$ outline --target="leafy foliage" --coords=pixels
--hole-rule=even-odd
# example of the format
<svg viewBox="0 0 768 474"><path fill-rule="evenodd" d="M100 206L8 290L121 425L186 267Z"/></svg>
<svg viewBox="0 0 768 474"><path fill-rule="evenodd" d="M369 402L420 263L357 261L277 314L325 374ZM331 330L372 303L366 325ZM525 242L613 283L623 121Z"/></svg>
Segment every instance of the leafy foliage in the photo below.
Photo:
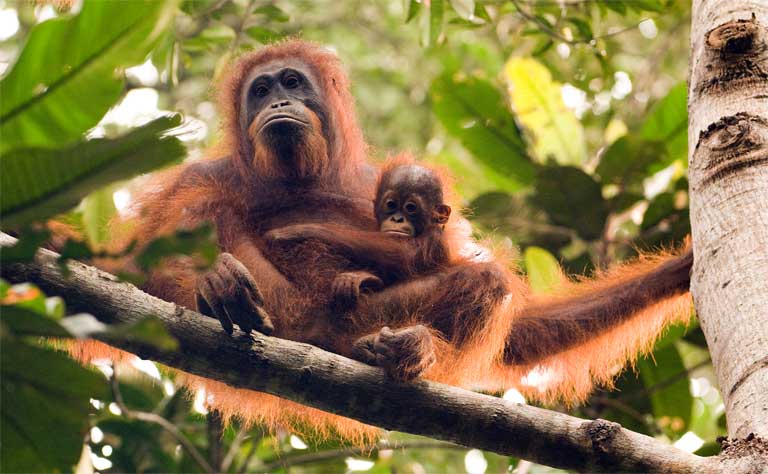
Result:
<svg viewBox="0 0 768 474"><path fill-rule="evenodd" d="M157 2L149 0L137 0L130 3L87 1L78 15L61 17L37 25L30 34L26 44L11 70L0 82L0 95L4 98L0 106L0 133L3 137L0 152L16 147L47 147L65 145L77 140L85 131L94 126L119 96L123 87L123 78L114 74L115 68L133 65L142 62L156 43L161 33L173 18L176 2Z"/></svg>
<svg viewBox="0 0 768 474"><path fill-rule="evenodd" d="M159 137L160 133L180 123L180 118L176 116L158 119L118 139L99 139L87 140L69 148L59 150L45 149L19 149L8 152L0 156L0 163L4 170L1 180L2 190L2 210L4 217L4 226L15 226L41 220L67 210L75 205L89 193L111 182L131 177L177 159L183 155L185 149L175 137ZM43 175L48 179L38 179Z"/></svg>
<svg viewBox="0 0 768 474"><path fill-rule="evenodd" d="M528 58L513 58L505 66L504 73L509 85L509 93L513 109L522 124L534 132L533 148L540 162L551 160L564 165L580 165L586 160L586 145L584 141L582 126L572 111L565 106L561 96L561 85L553 80L547 68L534 59Z"/></svg>

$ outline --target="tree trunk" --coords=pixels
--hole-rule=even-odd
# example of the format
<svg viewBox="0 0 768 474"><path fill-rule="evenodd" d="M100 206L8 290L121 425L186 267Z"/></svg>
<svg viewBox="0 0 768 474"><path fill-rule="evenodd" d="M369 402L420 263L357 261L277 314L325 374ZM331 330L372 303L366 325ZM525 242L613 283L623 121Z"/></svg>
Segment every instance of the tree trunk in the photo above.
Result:
<svg viewBox="0 0 768 474"><path fill-rule="evenodd" d="M694 254L694 265L691 288L700 322L706 337L725 404L729 436L759 443L754 434L768 439L768 28L768 0L693 0L691 73L689 84L689 136L690 208Z"/></svg>

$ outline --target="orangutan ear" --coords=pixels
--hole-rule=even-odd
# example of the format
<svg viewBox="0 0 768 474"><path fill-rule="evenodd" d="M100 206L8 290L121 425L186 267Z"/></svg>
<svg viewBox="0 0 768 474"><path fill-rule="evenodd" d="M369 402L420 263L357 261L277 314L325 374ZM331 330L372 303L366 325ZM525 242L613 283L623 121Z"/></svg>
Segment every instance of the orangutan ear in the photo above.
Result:
<svg viewBox="0 0 768 474"><path fill-rule="evenodd" d="M440 224L445 224L448 220L450 216L451 212L450 206L443 204L441 204L435 207L435 221Z"/></svg>

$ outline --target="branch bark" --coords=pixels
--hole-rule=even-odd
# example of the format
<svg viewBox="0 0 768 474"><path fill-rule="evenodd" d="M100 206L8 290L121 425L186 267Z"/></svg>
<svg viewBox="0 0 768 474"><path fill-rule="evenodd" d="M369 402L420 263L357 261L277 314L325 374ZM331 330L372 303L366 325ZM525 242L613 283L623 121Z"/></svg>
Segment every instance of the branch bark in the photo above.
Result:
<svg viewBox="0 0 768 474"><path fill-rule="evenodd" d="M692 20L692 56L689 86L689 155L690 207L694 255L691 289L698 315L712 355L713 364L725 403L729 437L746 438L751 433L768 439L768 271L768 121L768 3L764 0L694 0Z"/></svg>
<svg viewBox="0 0 768 474"><path fill-rule="evenodd" d="M615 423L603 420L591 421L424 380L413 383L397 383L386 379L383 371L306 344L256 334L234 338L227 335L214 320L144 293L135 287L95 268L74 261L68 262L69 276L61 274L55 253L40 249L34 262L9 265L1 269L2 276L12 282L33 282L49 294L63 296L70 310L89 312L105 323L131 323L150 315L160 319L179 342L179 351L169 352L136 342L110 339L109 343L121 349L184 371L224 382L232 386L265 392L376 426L425 436L528 460L555 467L585 472L662 472L688 473L709 471L709 460L682 451L647 436L627 430ZM16 239L0 232L0 246L12 245Z"/></svg>

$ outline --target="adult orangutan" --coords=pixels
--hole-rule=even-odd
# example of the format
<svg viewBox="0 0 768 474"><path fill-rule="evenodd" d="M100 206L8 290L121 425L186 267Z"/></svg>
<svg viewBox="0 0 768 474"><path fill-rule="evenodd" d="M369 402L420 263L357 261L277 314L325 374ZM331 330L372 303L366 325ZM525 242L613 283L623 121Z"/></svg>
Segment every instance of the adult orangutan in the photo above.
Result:
<svg viewBox="0 0 768 474"><path fill-rule="evenodd" d="M336 56L319 46L292 39L243 56L224 77L218 91L224 138L217 157L183 165L160 175L136 201L135 233L143 240L208 221L215 222L221 254L211 270L199 276L188 259L176 259L154 272L145 290L219 319L229 334L236 325L247 332L253 329L285 338L307 342L355 358L355 343L365 339L378 346L376 357L364 361L381 365L392 377L402 379L420 375L449 383L490 387L515 385L526 393L544 399L563 397L573 400L585 397L595 382L609 382L620 366L650 345L668 323L689 318L690 304L687 294L692 256L654 256L616 269L594 281L568 285L562 296L532 296L523 277L491 258L472 258L466 222L454 216L444 224L445 265L406 277L379 292L361 297L349 318L339 318L327 312L333 279L342 272L373 271L331 242L311 238L268 245L266 234L286 227L303 224L332 224L362 231L377 231L373 205L377 171L367 162L366 147L356 120L348 81ZM348 437L360 432L357 424L263 394L236 389L208 380L188 376L188 384L204 386L212 397L211 404L226 414L269 423L291 424L310 415L317 429L330 425ZM539 387L527 387L525 376L533 370L542 375Z"/></svg>

